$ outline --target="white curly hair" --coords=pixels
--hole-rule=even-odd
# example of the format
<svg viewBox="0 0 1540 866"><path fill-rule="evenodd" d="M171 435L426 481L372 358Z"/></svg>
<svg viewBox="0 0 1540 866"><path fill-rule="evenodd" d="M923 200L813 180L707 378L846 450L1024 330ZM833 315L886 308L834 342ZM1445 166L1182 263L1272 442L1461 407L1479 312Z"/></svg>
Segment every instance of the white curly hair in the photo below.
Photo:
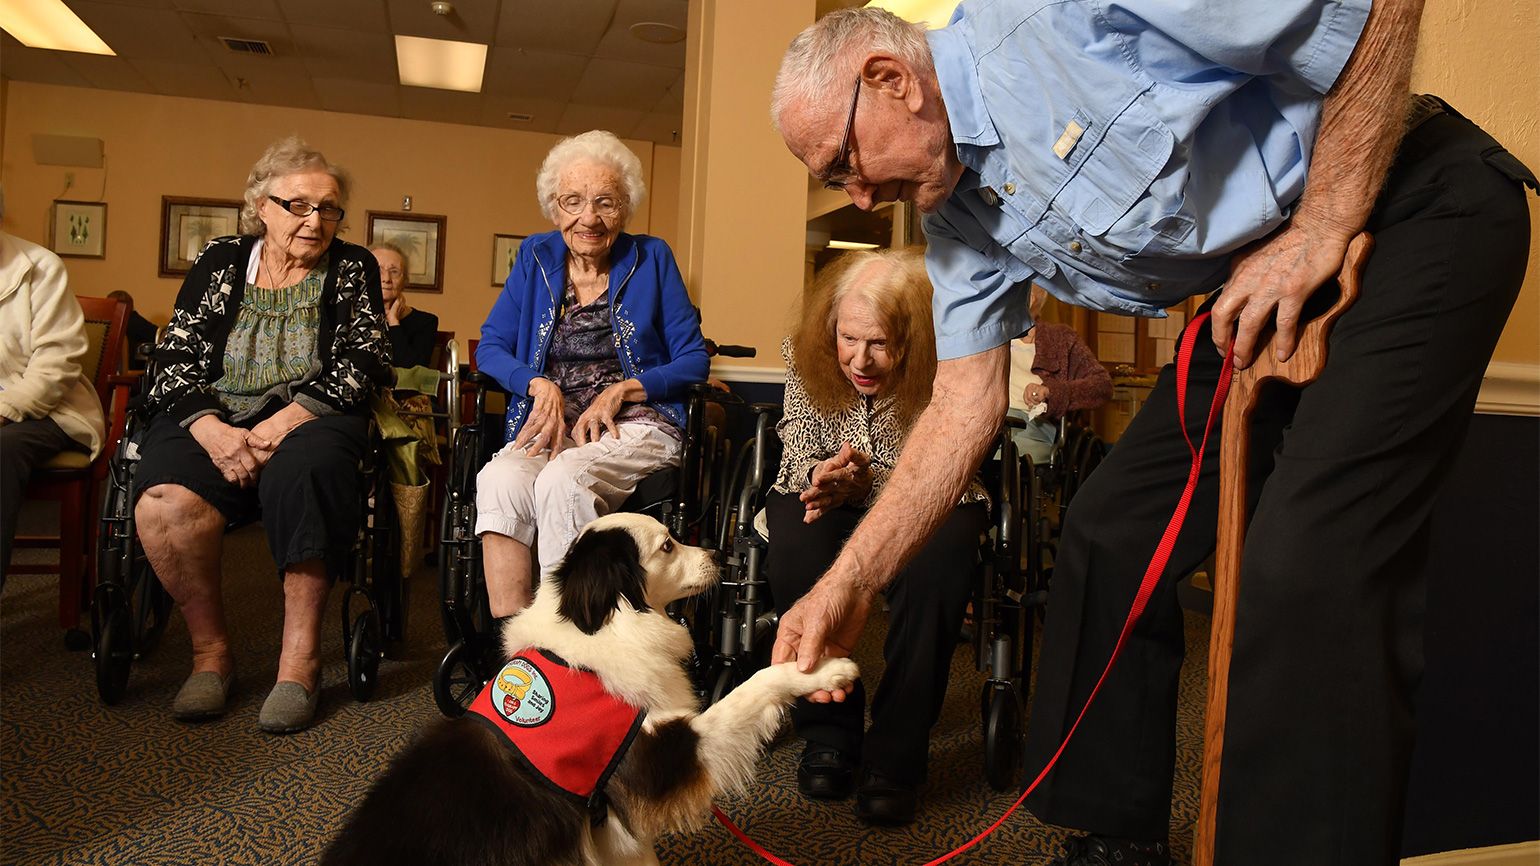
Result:
<svg viewBox="0 0 1540 866"><path fill-rule="evenodd" d="M538 201L544 215L553 222L557 222L555 201L561 176L572 165L583 162L595 163L613 171L621 184L622 210L622 223L629 219L645 199L647 192L640 159L611 132L604 130L593 130L561 140L547 154L537 174L536 181Z"/></svg>

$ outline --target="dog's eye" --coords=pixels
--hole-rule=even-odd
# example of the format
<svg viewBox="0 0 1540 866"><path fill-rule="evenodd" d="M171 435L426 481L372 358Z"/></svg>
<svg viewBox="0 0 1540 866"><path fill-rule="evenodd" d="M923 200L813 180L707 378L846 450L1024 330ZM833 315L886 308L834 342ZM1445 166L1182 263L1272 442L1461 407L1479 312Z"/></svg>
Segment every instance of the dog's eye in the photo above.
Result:
<svg viewBox="0 0 1540 866"><path fill-rule="evenodd" d="M672 553L674 546L672 539L665 539L661 548L662 552L667 553Z"/></svg>

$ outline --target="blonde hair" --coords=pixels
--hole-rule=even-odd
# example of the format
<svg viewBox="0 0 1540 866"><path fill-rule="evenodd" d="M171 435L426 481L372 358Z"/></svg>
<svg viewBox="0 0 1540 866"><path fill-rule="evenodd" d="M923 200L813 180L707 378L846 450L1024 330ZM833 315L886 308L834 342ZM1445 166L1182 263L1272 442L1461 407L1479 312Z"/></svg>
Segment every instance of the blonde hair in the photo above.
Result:
<svg viewBox="0 0 1540 866"><path fill-rule="evenodd" d="M803 302L799 321L791 340L796 367L813 405L824 412L837 412L859 398L840 369L836 351L836 330L840 304L853 296L867 302L886 335L888 352L893 360L893 370L881 394L895 397L901 425L908 428L930 400L936 365L936 354L931 303L932 288L918 249L886 249L846 253L820 271Z"/></svg>
<svg viewBox="0 0 1540 866"><path fill-rule="evenodd" d="M312 148L297 135L290 135L270 145L251 168L244 193L244 202L240 212L239 230L244 235L264 236L267 227L259 215L260 206L270 192L273 180L303 171L318 170L327 173L336 181L338 188L338 207L346 207L350 183L347 173L340 167L328 161L322 153Z"/></svg>

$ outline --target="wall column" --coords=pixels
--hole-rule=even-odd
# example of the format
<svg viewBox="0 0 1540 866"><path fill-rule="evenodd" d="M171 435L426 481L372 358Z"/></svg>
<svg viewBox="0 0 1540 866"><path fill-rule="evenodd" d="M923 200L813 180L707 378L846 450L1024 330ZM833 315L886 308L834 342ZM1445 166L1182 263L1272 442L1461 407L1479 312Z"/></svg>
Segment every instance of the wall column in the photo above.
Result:
<svg viewBox="0 0 1540 866"><path fill-rule="evenodd" d="M759 351L756 366L780 366L778 348L803 285L808 175L805 168L787 150L769 121L770 88L789 40L815 20L815 0L778 0L774 3L746 5L736 0L690 0L680 207L680 233L677 254L692 296L703 311L703 330L712 340L755 346Z"/></svg>

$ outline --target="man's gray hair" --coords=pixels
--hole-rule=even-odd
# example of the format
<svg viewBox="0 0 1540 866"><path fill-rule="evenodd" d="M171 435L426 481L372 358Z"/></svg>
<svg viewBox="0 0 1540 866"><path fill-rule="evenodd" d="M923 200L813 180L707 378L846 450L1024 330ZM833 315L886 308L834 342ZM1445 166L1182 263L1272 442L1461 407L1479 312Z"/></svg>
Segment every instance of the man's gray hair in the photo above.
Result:
<svg viewBox="0 0 1540 866"><path fill-rule="evenodd" d="M774 84L771 109L772 122L779 131L782 116L790 107L823 105L823 110L832 115L841 110L839 100L831 100L831 94L838 88L847 86L854 71L839 61L842 56L858 52L863 56L873 52L891 55L922 71L932 71L934 66L924 25L911 23L882 8L862 6L832 12L804 30L794 38L785 54Z"/></svg>
<svg viewBox="0 0 1540 866"><path fill-rule="evenodd" d="M603 130L592 130L576 136L563 139L549 151L538 171L536 181L538 201L543 213L553 223L557 221L557 207L555 203L562 174L572 165L584 162L596 163L613 171L620 183L622 224L626 222L645 199L647 193L640 159L611 132Z"/></svg>
<svg viewBox="0 0 1540 866"><path fill-rule="evenodd" d="M274 180L304 171L324 171L337 182L339 198L338 206L345 208L350 184L349 177L343 169L327 160L321 152L312 148L297 135L290 135L270 145L251 168L247 181L240 216L239 231L245 235L263 236L267 228L259 216L260 205L270 193Z"/></svg>

